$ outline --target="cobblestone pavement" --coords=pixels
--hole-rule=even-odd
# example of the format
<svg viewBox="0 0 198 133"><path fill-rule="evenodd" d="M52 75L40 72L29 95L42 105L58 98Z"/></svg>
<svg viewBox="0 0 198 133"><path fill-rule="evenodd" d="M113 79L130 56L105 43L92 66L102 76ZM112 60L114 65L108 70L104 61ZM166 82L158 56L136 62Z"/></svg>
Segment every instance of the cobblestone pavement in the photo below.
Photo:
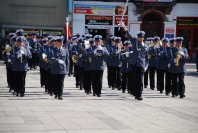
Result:
<svg viewBox="0 0 198 133"><path fill-rule="evenodd" d="M26 85L26 92L25 97L16 97L9 92L7 87L5 66L0 66L0 133L198 133L198 75L193 68L188 69L185 77L186 89L186 98L180 99L179 97L175 98L161 94L158 91L154 90L153 91L148 88L144 89L143 95L144 101L136 101L130 94L122 94L121 91L111 89L107 87L106 70L104 74L102 97L95 97L85 94L83 90L76 89L74 77L65 77L65 87L63 96L64 100L60 101L55 99L44 92L44 88L41 88L39 82L40 81L38 69L27 72Z"/></svg>

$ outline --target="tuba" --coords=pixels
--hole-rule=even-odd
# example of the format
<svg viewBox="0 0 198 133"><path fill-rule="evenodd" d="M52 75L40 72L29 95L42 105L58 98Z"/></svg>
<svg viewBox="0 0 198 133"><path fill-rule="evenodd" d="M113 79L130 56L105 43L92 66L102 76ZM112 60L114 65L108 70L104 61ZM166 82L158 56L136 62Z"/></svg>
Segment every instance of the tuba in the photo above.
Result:
<svg viewBox="0 0 198 133"><path fill-rule="evenodd" d="M50 61L48 61L46 53L43 53L42 56L44 62L48 63Z"/></svg>
<svg viewBox="0 0 198 133"><path fill-rule="evenodd" d="M176 59L175 66L179 66L179 61L181 57L180 52L179 54L180 49L179 47L176 55Z"/></svg>
<svg viewBox="0 0 198 133"><path fill-rule="evenodd" d="M7 44L4 51L2 53L3 55L6 51L6 53L11 51L12 49L12 47Z"/></svg>
<svg viewBox="0 0 198 133"><path fill-rule="evenodd" d="M76 55L72 55L72 59L73 63L77 63L78 59L78 56Z"/></svg>

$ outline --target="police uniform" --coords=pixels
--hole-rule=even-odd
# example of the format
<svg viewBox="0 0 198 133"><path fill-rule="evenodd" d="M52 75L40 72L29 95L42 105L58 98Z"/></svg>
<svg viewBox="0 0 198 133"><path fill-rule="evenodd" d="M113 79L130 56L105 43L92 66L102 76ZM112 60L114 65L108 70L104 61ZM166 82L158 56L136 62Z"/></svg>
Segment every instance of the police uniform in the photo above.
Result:
<svg viewBox="0 0 198 133"><path fill-rule="evenodd" d="M17 97L20 92L20 96L23 97L25 92L25 84L26 72L30 69L28 68L28 64L27 60L31 58L32 56L30 52L26 47L22 46L21 47L17 46L18 47L14 47L12 53L13 51L12 60L12 71L14 71L14 87L16 91L17 95L16 93ZM19 44L19 42L23 42L24 44L24 38L20 36L19 37L18 36L16 40Z"/></svg>
<svg viewBox="0 0 198 133"><path fill-rule="evenodd" d="M132 83L131 87L132 86L133 86L131 94L132 93L135 97L135 99L140 100L144 100L142 99L143 83L143 77L144 73L148 67L148 46L143 44L145 43L143 42L144 43L139 42L137 38L136 37L132 37L130 33L127 31L126 31L130 40L130 41L132 45L133 53L130 54L129 61L130 66L131 64L132 74L132 81L128 81ZM142 38L144 37L145 33L142 31L140 31L137 35L137 37Z"/></svg>
<svg viewBox="0 0 198 133"><path fill-rule="evenodd" d="M103 72L105 67L105 56L109 55L109 53L106 48L107 47L101 47L101 45L97 43L100 42L102 38L102 36L98 35L97 35L94 37L96 45L95 46L91 46L90 48L91 50L88 56L91 57L91 61L90 68L92 71L92 82L93 94L94 96L97 95L97 97L101 97L102 83L103 76Z"/></svg>
<svg viewBox="0 0 198 133"><path fill-rule="evenodd" d="M129 73L130 68L128 67L130 67L128 63L128 59L129 53L126 52L130 52L129 49L130 47L127 48L121 51L120 56L120 60L122 63L121 71L122 75L122 85L121 83L122 88L122 92L125 93L126 89L127 89L129 93L128 81ZM129 46L130 45L130 41L125 41L123 45L125 46Z"/></svg>
<svg viewBox="0 0 198 133"><path fill-rule="evenodd" d="M156 45L155 45L151 47L149 47L149 53L148 51L149 59L149 73L150 85L150 89L153 90L154 90L155 86L155 82L156 84L155 80L156 66L156 57L157 59L156 54L156 48L160 47L158 45L157 43ZM157 36L153 38L154 43L155 42L159 42L160 40L161 39ZM158 89L158 84L157 87Z"/></svg>
<svg viewBox="0 0 198 133"><path fill-rule="evenodd" d="M51 64L51 73L53 74L54 86L55 87L54 90L55 98L59 97L57 98L60 100L64 99L62 97L64 85L64 79L66 74L68 74L69 70L69 55L68 51L66 51L61 45L60 49L59 47L54 48L52 52L51 51L51 55L48 58L48 59ZM62 38L58 37L56 37L54 41L57 41L59 43L63 43L63 42Z"/></svg>
<svg viewBox="0 0 198 133"><path fill-rule="evenodd" d="M186 60L190 59L189 58L189 56L186 48L182 47L175 47L173 48L172 49L172 54L173 58L170 60L169 71L174 74L172 74L172 96L175 97L178 95L180 95L180 98L184 98L185 96L185 88L184 77L186 70ZM176 39L176 43L182 43L183 41L183 37L177 37ZM177 57L181 56L180 57L180 58ZM177 64L179 65L176 65Z"/></svg>
<svg viewBox="0 0 198 133"><path fill-rule="evenodd" d="M72 39L72 42L68 43L68 45L69 57L70 61L69 74L67 75L71 76L74 72L73 73L74 64L72 60L72 52L71 54L73 46L78 44L76 44L77 38L78 37L74 36L70 39Z"/></svg>
<svg viewBox="0 0 198 133"><path fill-rule="evenodd" d="M114 88L118 88L120 91L121 87L121 74L120 69L122 65L122 61L121 63L120 58L121 47L119 46L121 41L121 38L119 37L114 37L114 42L116 43L115 45L110 47L109 54L109 62L108 64L111 68L111 76L110 74L111 82L111 86L114 91Z"/></svg>

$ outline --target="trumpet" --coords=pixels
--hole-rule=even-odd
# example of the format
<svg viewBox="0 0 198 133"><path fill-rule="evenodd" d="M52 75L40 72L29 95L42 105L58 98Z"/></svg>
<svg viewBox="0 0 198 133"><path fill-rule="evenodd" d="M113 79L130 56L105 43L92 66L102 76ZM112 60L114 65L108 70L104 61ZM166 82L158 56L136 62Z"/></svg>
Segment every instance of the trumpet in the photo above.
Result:
<svg viewBox="0 0 198 133"><path fill-rule="evenodd" d="M6 53L11 51L12 49L12 47L11 47L7 44L4 51L2 53L3 55L6 51Z"/></svg>
<svg viewBox="0 0 198 133"><path fill-rule="evenodd" d="M78 56L76 55L72 55L72 59L73 63L77 63L78 59Z"/></svg>
<svg viewBox="0 0 198 133"><path fill-rule="evenodd" d="M43 53L42 56L44 62L48 63L50 61L48 61L46 53Z"/></svg>

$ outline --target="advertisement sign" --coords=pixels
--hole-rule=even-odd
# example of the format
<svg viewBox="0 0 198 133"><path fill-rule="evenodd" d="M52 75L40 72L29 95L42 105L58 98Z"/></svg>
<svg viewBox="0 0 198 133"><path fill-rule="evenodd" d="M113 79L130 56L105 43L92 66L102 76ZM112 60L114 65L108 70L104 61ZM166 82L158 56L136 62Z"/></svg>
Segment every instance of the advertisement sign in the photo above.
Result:
<svg viewBox="0 0 198 133"><path fill-rule="evenodd" d="M198 17L179 17L181 18L177 18L177 26L185 26L183 27L188 26L193 27L194 26L198 26Z"/></svg>
<svg viewBox="0 0 198 133"><path fill-rule="evenodd" d="M165 37L170 38L174 38L174 33L175 31L173 27L166 27L165 30Z"/></svg>
<svg viewBox="0 0 198 133"><path fill-rule="evenodd" d="M112 25L113 23L113 17L111 16L98 16L90 15L86 15L85 18L85 24L88 25Z"/></svg>
<svg viewBox="0 0 198 133"><path fill-rule="evenodd" d="M115 16L115 25L118 25L121 20L122 17L120 16ZM123 21L126 26L128 26L128 16L124 16L122 21Z"/></svg>
<svg viewBox="0 0 198 133"><path fill-rule="evenodd" d="M45 30L41 32L43 33L42 34L57 35L61 35L62 33L62 31L49 31L51 30L47 31L49 30Z"/></svg>
<svg viewBox="0 0 198 133"><path fill-rule="evenodd" d="M74 4L74 13L77 14L88 14L103 15L122 15L124 10L124 4L112 5L99 5L93 4L95 5L87 4ZM128 13L128 9L127 11L126 9L124 14L127 15Z"/></svg>

